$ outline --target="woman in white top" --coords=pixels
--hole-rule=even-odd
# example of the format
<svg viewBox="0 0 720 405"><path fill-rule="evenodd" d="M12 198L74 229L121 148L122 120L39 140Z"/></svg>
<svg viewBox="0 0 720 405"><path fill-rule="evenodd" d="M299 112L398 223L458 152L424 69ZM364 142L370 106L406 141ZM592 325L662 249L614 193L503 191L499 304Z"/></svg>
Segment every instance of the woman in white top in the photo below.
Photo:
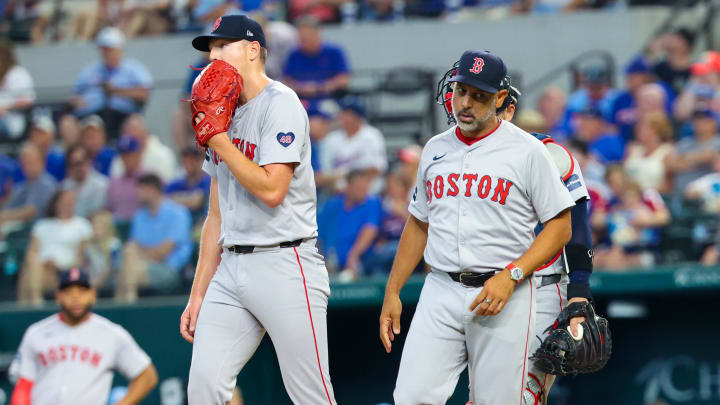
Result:
<svg viewBox="0 0 720 405"><path fill-rule="evenodd" d="M654 189L662 193L669 191L670 185L666 168L666 161L673 149L671 142L673 135L673 129L666 115L660 112L651 112L642 116L636 125L635 134L635 140L628 148L624 164L624 168L631 179L637 183L644 189Z"/></svg>
<svg viewBox="0 0 720 405"><path fill-rule="evenodd" d="M87 219L75 215L75 193L70 190L63 190L56 193L50 202L48 216L39 220L33 225L31 241L25 257L24 268L19 280L19 300L21 304L42 305L43 291L53 291L56 287L58 271L66 271L74 267L82 265L85 246L92 235L92 227Z"/></svg>
<svg viewBox="0 0 720 405"><path fill-rule="evenodd" d="M5 138L15 139L21 136L24 132L26 123L24 114L21 110L31 107L35 100L35 94L33 81L28 71L17 63L16 57L11 43L6 41L0 41L0 139Z"/></svg>

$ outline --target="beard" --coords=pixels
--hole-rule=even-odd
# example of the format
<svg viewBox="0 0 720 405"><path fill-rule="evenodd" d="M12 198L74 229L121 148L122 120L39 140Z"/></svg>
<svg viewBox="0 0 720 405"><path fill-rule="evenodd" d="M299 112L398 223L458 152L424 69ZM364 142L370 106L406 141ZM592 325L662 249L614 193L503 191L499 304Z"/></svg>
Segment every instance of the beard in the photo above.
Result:
<svg viewBox="0 0 720 405"><path fill-rule="evenodd" d="M475 117L469 109L464 109L457 112L453 111L453 115L455 119L456 124L462 131L471 132L478 132L485 128L490 120L493 114L493 106L495 106L497 101L497 96L494 96L485 114L481 117ZM459 114L472 114L474 118L472 122L467 123L460 120Z"/></svg>
<svg viewBox="0 0 720 405"><path fill-rule="evenodd" d="M91 306L87 306L79 313L75 313L71 312L69 308L61 306L61 311L64 317L71 323L75 324L83 320L83 318L91 311Z"/></svg>

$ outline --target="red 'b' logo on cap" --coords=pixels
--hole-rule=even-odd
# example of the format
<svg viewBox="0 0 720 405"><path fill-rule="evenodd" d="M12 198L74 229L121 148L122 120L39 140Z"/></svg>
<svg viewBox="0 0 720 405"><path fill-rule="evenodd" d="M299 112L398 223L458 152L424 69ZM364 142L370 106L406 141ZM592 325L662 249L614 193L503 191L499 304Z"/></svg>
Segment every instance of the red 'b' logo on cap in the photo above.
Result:
<svg viewBox="0 0 720 405"><path fill-rule="evenodd" d="M483 68L484 64L484 60L480 57L476 57L475 59L474 57L474 62L473 66L469 71L475 74L477 74L481 72Z"/></svg>
<svg viewBox="0 0 720 405"><path fill-rule="evenodd" d="M215 22L213 26L213 27L212 31L215 31L219 26L221 22L222 18L223 17L218 17Z"/></svg>

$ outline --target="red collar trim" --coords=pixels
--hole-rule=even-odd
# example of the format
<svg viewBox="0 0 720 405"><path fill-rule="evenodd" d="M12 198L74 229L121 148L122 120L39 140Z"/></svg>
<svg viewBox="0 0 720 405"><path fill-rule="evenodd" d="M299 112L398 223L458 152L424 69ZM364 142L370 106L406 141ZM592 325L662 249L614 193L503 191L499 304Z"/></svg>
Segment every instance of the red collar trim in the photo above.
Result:
<svg viewBox="0 0 720 405"><path fill-rule="evenodd" d="M456 125L455 133L458 139L462 142L469 146L470 146L479 141L489 136L495 132L503 122L501 119L500 121L494 129L485 135L481 137L470 138L462 135L460 128Z"/></svg>

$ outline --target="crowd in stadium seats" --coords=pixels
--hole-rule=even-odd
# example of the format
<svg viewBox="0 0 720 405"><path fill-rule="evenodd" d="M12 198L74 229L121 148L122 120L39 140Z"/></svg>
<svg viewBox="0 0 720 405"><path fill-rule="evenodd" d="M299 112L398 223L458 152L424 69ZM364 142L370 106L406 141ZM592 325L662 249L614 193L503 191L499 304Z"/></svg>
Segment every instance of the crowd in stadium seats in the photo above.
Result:
<svg viewBox="0 0 720 405"><path fill-rule="evenodd" d="M90 270L95 284L120 300L132 301L146 291L165 293L184 292L192 274L199 232L207 207L211 178L201 170L206 155L194 147L187 104L179 103L171 120L173 148L151 133L143 120L143 106L152 94L152 78L142 63L123 57L127 31L107 26L96 37L101 57L80 72L65 107L53 112L30 109L36 98L30 74L15 62L12 43L0 42L0 142L17 146L15 156L0 155L0 252L5 257L5 275L18 275L17 297L25 304L38 304L59 272L81 264ZM657 263L690 260L712 265L720 261L720 247L713 242L720 210L720 135L717 130L720 107L720 54L706 51L696 58L694 32L680 28L656 38L646 54L636 56L624 68L624 86L614 86L608 66L590 66L583 70L579 87L568 94L558 87L546 87L534 106L521 101L514 123L526 130L547 133L570 149L582 168L592 201L592 229L596 245L596 266L605 270L647 267ZM296 89L308 111L318 198L319 244L333 273L343 282L388 273L414 192L421 145L409 145L389 154L385 135L368 119L365 102L348 88L352 72L342 47L323 40L320 15L303 13L294 26L284 22L266 23L271 46L278 46L268 61L269 74ZM208 1L193 2L204 14L220 13L233 3ZM182 91L186 97L198 72L191 72ZM163 14L160 1L151 12ZM206 55L195 66L207 65ZM681 226L686 232L669 232ZM152 5L138 2L136 8Z"/></svg>
<svg viewBox="0 0 720 405"><path fill-rule="evenodd" d="M27 41L35 43L72 40L91 41L101 28L107 26L116 26L129 38L178 32L189 32L202 30L222 15L234 13L260 14L271 20L287 19L290 23L309 14L324 23L352 23L356 21L398 21L408 18L446 18L451 20L459 17L463 11L476 11L494 16L503 16L512 14L569 12L585 9L613 8L626 2L619 0L291 0L287 1L269 0L68 0L59 3L49 0L2 0L0 4L0 35L9 37L16 41Z"/></svg>

